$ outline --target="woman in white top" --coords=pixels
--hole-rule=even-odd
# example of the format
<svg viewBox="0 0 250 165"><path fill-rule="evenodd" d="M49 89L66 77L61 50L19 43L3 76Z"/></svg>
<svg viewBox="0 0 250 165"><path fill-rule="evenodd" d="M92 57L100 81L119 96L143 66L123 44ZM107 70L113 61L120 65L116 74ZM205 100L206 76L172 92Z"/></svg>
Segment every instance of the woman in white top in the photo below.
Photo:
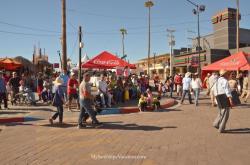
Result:
<svg viewBox="0 0 250 165"><path fill-rule="evenodd" d="M191 86L193 90L194 94L195 102L195 106L199 105L198 104L198 101L201 88L202 88L202 84L201 80L198 76L198 73L195 73L192 79Z"/></svg>

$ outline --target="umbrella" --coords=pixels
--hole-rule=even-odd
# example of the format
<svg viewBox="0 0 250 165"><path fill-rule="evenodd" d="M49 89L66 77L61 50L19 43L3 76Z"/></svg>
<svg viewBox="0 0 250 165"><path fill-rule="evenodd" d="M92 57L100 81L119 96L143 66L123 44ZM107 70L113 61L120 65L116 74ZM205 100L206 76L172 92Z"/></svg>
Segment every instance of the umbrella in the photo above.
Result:
<svg viewBox="0 0 250 165"><path fill-rule="evenodd" d="M13 59L9 58L5 57L7 58L4 58L0 60L0 68L7 70L16 70L18 68L22 66L22 64Z"/></svg>

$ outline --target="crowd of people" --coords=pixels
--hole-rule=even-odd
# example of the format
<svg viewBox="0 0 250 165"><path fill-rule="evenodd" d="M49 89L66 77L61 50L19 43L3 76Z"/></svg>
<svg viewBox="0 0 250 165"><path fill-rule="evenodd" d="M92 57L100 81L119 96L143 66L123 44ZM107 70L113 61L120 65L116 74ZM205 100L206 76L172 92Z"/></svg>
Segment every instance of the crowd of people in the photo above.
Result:
<svg viewBox="0 0 250 165"><path fill-rule="evenodd" d="M217 72L208 73L203 81L200 79L198 73L194 73L188 72L184 74L177 73L172 76L167 77L165 81L161 80L157 74L153 76L154 85L150 84L150 80L148 76L143 74L138 75L134 74L127 74L122 76L118 76L112 72L105 72L101 73L100 78L96 85L97 92L93 95L91 89L93 85L90 81L90 77L95 75L95 72L85 72L82 82L78 82L78 75L74 72L69 73L66 69L61 73L55 73L51 75L46 75L40 72L36 76L35 74L23 73L18 75L16 72L5 72L0 71L0 109L3 100L5 109L9 108L8 103L8 99L12 105L22 103L36 106L38 101L52 105L57 107L57 112L49 120L51 124L59 115L59 123L62 123L63 119L63 105L66 104L68 108L68 111L72 111L72 102L75 101L77 109L81 111L79 118L79 128L84 127L84 122L88 117L92 118L93 124L99 124L99 122L96 118L96 111L92 108L92 104L99 108L109 108L118 103L124 103L130 100L138 100L138 106L141 112L150 109L154 109L156 110L160 108L160 99L165 96L169 97L173 97L173 92L176 92L177 99L180 99L180 104L183 104L186 95L188 95L189 103L198 106L199 102L200 93L203 88L206 88L206 93L211 99L211 105L220 107L220 106L216 97L218 94L218 84L221 77L224 77L228 85L228 87L224 87L223 90L228 88L229 92L225 92L231 99L232 105L236 105L240 104L242 99L246 103L250 93L248 90L248 76L246 71L238 74L233 71L226 74ZM39 100L35 100L35 93L38 94ZM153 91L157 93L157 95L153 95ZM192 93L194 98L194 103L192 100Z"/></svg>

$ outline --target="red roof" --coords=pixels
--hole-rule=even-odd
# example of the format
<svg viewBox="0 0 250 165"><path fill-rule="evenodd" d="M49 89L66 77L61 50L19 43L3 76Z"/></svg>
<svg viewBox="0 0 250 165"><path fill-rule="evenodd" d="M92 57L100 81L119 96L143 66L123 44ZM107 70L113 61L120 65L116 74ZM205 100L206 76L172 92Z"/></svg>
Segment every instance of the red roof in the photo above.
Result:
<svg viewBox="0 0 250 165"><path fill-rule="evenodd" d="M201 69L205 71L214 70L218 70L222 69L229 70L249 70L250 66L249 60L250 55L247 54L243 52L239 52L223 59L206 66Z"/></svg>
<svg viewBox="0 0 250 165"><path fill-rule="evenodd" d="M134 69L136 65L130 64L127 62L110 53L106 51L105 51L103 52L91 59L86 62L87 63L82 64L82 67L85 68L93 68L106 69L110 69L114 68L118 66L120 67L124 67L128 66L130 68Z"/></svg>

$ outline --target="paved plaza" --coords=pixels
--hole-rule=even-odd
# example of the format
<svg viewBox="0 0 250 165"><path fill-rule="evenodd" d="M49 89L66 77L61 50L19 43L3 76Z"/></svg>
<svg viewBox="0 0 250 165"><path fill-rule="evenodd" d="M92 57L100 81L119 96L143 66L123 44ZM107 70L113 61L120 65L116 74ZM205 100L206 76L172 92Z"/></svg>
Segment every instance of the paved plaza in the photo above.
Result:
<svg viewBox="0 0 250 165"><path fill-rule="evenodd" d="M128 165L132 164L145 165L170 165L174 164L181 165L248 165L250 161L250 122L249 118L250 114L250 103L232 109L227 126L227 132L222 134L212 127L212 123L217 114L217 108L210 106L208 99L203 96L197 109L194 105L189 105L187 99L182 106L178 105L160 112L145 112L126 114L97 116L103 124L100 128L96 128L89 126L84 129L77 129L77 122L78 112L67 112L65 109L64 120L65 124L62 127L57 124L50 126L47 120L52 113L51 108L47 106L31 107L19 107L12 110L6 111L5 115L13 116L24 115L34 116L44 120L40 120L18 123L6 123L0 125L0 160L1 164L62 164L111 164Z"/></svg>

